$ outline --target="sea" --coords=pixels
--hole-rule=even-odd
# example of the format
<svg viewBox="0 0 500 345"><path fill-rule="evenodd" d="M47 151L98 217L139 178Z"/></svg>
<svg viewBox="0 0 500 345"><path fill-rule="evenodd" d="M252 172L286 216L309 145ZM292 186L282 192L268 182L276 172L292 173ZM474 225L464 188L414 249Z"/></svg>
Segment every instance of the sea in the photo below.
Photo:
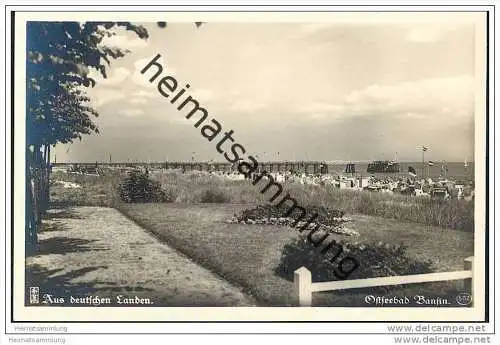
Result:
<svg viewBox="0 0 500 345"><path fill-rule="evenodd" d="M406 177L410 176L408 172L408 167L413 167L417 174L417 178L422 177L422 162L399 162L400 166L400 173L367 173L367 168L369 163L363 163L354 163L356 172L354 176L373 176L381 178L388 177ZM468 162L468 166L464 168L464 162L447 162L446 165L447 169L446 177L458 181L474 181L474 162ZM423 171L423 177L435 179L440 177L442 172L442 163L436 163L432 166L429 166L426 161ZM328 166L330 174L341 174L345 175L346 164L329 164Z"/></svg>

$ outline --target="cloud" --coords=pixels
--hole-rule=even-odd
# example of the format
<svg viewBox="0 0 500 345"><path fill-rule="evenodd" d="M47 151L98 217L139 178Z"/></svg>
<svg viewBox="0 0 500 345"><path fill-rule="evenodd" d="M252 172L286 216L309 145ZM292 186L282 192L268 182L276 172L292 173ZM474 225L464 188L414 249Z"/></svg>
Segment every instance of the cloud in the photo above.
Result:
<svg viewBox="0 0 500 345"><path fill-rule="evenodd" d="M228 109L231 111L238 112L242 112L249 113L261 110L267 107L267 104L262 102L255 101L247 99L238 99L229 104Z"/></svg>
<svg viewBox="0 0 500 345"><path fill-rule="evenodd" d="M191 89L191 96L196 99L203 102L209 102L215 99L215 95L213 91L206 89Z"/></svg>
<svg viewBox="0 0 500 345"><path fill-rule="evenodd" d="M118 34L113 36L104 38L101 43L102 46L116 47L124 50L137 51L145 48L148 46L148 42L146 40L135 37L131 37L125 34Z"/></svg>
<svg viewBox="0 0 500 345"><path fill-rule="evenodd" d="M159 81L160 77L158 77L152 84L149 80L156 72L159 69L155 66L151 66L150 70L146 71L143 75L141 72L149 63L149 62L153 60L154 56L140 59L134 63L134 71L131 78L133 82L139 85L147 88L151 88L151 86ZM169 75L175 77L175 70L166 64L166 63L162 56L156 61L163 67L162 76Z"/></svg>
<svg viewBox="0 0 500 345"><path fill-rule="evenodd" d="M157 93L151 91L139 90L132 93L132 96L137 97L154 98L158 96Z"/></svg>
<svg viewBox="0 0 500 345"><path fill-rule="evenodd" d="M444 115L448 120L452 118L457 119L469 118L473 115L474 97L474 79L470 76L464 75L455 77L426 79L390 85L373 85L345 94L340 102L312 102L306 106L299 108L299 112L306 113L313 119L321 120L361 116L389 115L407 118L434 118L438 114Z"/></svg>
<svg viewBox="0 0 500 345"><path fill-rule="evenodd" d="M391 112L433 112L440 111L446 107L452 111L456 116L465 115L470 115L469 111L473 105L474 93L474 81L472 77L463 75L458 77L425 79L411 82L405 82L394 85L373 85L361 90L350 93L344 97L345 104L350 106L353 109L363 110L370 109L387 110Z"/></svg>
<svg viewBox="0 0 500 345"><path fill-rule="evenodd" d="M131 109L127 109L121 110L118 112L124 115L129 117L133 117L137 116L144 115L144 111L140 109L133 108L129 108Z"/></svg>
<svg viewBox="0 0 500 345"><path fill-rule="evenodd" d="M101 107L106 104L110 102L113 102L124 99L126 98L126 94L122 91L108 88L101 88L98 92L94 92L91 98L96 108Z"/></svg>
<svg viewBox="0 0 500 345"><path fill-rule="evenodd" d="M303 38L323 32L333 28L338 27L338 23L303 23L305 24L301 24L298 28L298 32L294 33L291 37L293 39L298 39Z"/></svg>
<svg viewBox="0 0 500 345"><path fill-rule="evenodd" d="M336 112L342 110L344 107L341 105L337 104L333 104L325 102L313 102L304 107L299 108L299 111L304 112L317 113L332 112Z"/></svg>
<svg viewBox="0 0 500 345"><path fill-rule="evenodd" d="M129 101L128 102L132 104L147 104L148 102L149 101L143 98L131 98L127 100Z"/></svg>
<svg viewBox="0 0 500 345"><path fill-rule="evenodd" d="M107 78L105 78L97 71L93 69L89 72L89 77L94 79L98 85L117 85L123 82L130 75L130 71L126 68L122 67L118 67L116 68L112 68L108 70Z"/></svg>
<svg viewBox="0 0 500 345"><path fill-rule="evenodd" d="M97 71L93 70L90 76L95 79L97 83L97 87L91 90L92 99L95 106L100 107L106 104L116 102L116 103L125 101L134 105L142 105L146 104L150 101L161 98L158 93L154 90L156 85L148 81L148 74L141 75L140 71L151 60L147 59L143 59L136 61L133 68L118 67L110 69L108 78L104 79ZM150 88L150 90L143 89L136 86L138 85ZM150 72L151 76L154 73Z"/></svg>

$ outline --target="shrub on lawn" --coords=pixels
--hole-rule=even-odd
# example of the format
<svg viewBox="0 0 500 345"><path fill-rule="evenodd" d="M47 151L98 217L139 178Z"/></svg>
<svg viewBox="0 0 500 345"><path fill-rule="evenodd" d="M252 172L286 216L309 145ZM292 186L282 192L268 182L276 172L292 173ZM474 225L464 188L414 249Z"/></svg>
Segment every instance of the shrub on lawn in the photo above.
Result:
<svg viewBox="0 0 500 345"><path fill-rule="evenodd" d="M213 188L209 188L211 189L206 189L202 192L201 197L201 201L199 202L206 203L229 203L231 198L227 195L221 190Z"/></svg>
<svg viewBox="0 0 500 345"><path fill-rule="evenodd" d="M338 241L325 255L319 252L324 246L316 248L308 241L299 238L283 246L281 260L274 273L289 280L293 280L294 271L303 266L310 270L313 282L338 280L342 274L334 274L339 271L339 261L348 256L355 259L359 263L359 267L352 272L346 279L358 279L402 275L432 273L432 262L419 260L409 256L406 251L406 247L399 245L391 245L380 242L367 244L350 243L346 241ZM342 250L336 259L330 262L331 258L339 252L341 245ZM391 287L380 287L376 289L383 291L395 288ZM349 267L344 267L345 272L351 271Z"/></svg>
<svg viewBox="0 0 500 345"><path fill-rule="evenodd" d="M161 184L148 178L148 173L137 170L135 170L128 173L127 177L119 184L119 194L122 201L129 203L163 202L171 202L172 198L166 191L161 188Z"/></svg>

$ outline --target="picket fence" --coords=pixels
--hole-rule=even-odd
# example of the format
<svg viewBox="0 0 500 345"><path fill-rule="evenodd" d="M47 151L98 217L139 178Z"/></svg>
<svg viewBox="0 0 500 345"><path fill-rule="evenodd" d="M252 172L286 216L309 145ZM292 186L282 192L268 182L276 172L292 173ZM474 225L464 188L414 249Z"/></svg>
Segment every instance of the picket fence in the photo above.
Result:
<svg viewBox="0 0 500 345"><path fill-rule="evenodd" d="M342 290L371 287L420 283L455 280L464 280L464 291L470 291L472 296L473 288L474 257L469 257L464 260L464 271L443 272L424 274L385 277L362 279L312 283L311 273L307 268L301 267L294 272L294 290L299 302L299 306L303 307L307 307L311 306L312 300L312 293L316 292Z"/></svg>

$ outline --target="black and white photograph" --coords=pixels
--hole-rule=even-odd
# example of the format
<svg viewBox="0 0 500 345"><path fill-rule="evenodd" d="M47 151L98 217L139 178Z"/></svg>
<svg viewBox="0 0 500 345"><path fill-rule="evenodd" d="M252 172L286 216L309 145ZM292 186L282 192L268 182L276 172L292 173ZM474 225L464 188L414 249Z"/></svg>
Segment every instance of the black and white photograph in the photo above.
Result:
<svg viewBox="0 0 500 345"><path fill-rule="evenodd" d="M133 320L135 311L167 310L154 320L296 321L321 320L436 320L477 321L483 319L489 298L485 254L488 238L486 161L487 85L487 12L364 12L296 13L271 16L265 13L99 12L46 12L15 13L14 129L14 190L13 269L14 315L21 321L72 321L92 321L114 312L104 320ZM206 308L213 312L186 317L181 313ZM352 313L343 318L340 309Z"/></svg>

